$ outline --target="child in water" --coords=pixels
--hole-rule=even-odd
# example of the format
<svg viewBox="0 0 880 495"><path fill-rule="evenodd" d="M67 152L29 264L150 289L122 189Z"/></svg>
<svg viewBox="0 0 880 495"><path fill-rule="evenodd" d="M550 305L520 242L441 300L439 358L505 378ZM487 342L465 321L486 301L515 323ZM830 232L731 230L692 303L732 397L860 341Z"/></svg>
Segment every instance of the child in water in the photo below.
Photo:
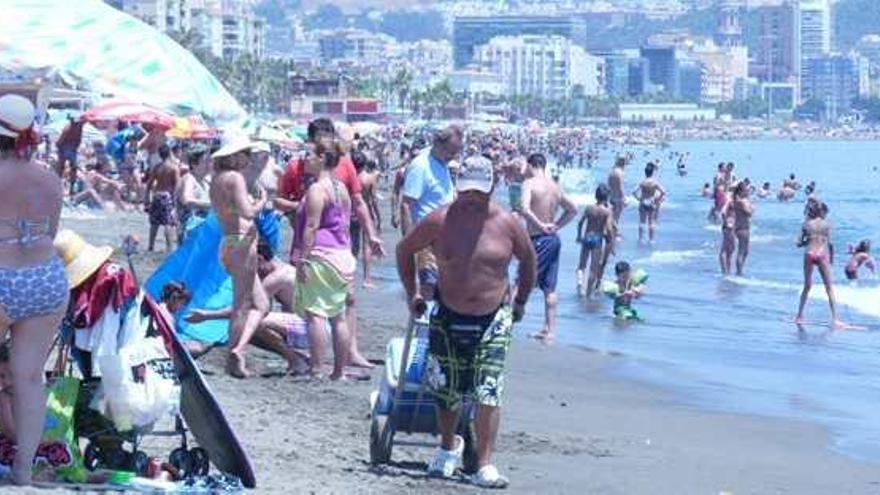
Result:
<svg viewBox="0 0 880 495"><path fill-rule="evenodd" d="M876 274L875 269L876 264L874 258L870 255L871 245L869 240L863 240L854 248L850 247L850 253L852 256L845 268L845 274L848 280L857 280L859 270L863 265L869 269L872 274Z"/></svg>
<svg viewBox="0 0 880 495"><path fill-rule="evenodd" d="M604 292L614 299L613 311L615 318L623 320L634 320L641 321L642 319L638 313L632 306L633 301L641 297L645 290L645 283L647 279L647 274L641 270L632 270L630 265L625 261L620 261L615 266L616 281L606 285Z"/></svg>

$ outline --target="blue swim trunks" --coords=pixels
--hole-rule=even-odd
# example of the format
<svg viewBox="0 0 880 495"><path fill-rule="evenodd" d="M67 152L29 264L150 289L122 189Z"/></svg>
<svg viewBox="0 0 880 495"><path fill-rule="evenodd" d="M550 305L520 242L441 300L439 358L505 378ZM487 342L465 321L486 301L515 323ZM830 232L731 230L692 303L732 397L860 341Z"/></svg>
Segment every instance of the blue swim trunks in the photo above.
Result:
<svg viewBox="0 0 880 495"><path fill-rule="evenodd" d="M546 292L555 292L557 284L557 280L559 267L559 261L561 250L561 241L558 235L554 234L544 234L540 235L532 236L531 239L537 255L537 287Z"/></svg>

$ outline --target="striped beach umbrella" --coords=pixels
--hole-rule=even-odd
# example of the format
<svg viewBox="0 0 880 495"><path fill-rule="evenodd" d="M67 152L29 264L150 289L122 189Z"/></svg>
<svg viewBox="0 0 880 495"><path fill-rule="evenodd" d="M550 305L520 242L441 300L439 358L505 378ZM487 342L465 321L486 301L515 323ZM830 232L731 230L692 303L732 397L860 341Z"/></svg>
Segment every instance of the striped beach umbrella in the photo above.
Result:
<svg viewBox="0 0 880 495"><path fill-rule="evenodd" d="M3 0L0 18L0 67L12 69L52 68L95 92L153 105L167 110L186 108L221 122L238 122L246 117L245 111L213 75L189 52L172 40L152 27L97 0Z"/></svg>

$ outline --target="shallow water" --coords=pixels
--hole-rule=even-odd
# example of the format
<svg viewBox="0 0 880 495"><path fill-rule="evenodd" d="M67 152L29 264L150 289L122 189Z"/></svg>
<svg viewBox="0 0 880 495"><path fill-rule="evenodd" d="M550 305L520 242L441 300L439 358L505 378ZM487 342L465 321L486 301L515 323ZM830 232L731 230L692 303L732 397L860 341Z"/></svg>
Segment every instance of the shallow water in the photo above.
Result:
<svg viewBox="0 0 880 495"><path fill-rule="evenodd" d="M621 227L625 239L615 260L624 260L649 272L648 293L636 306L647 322L622 326L611 319L610 300L583 302L576 296L574 274L579 253L573 226L562 232L564 243L559 282L559 341L632 356L622 373L684 390L688 399L707 407L815 421L830 428L837 449L857 457L880 459L880 416L876 415L880 386L880 286L875 279L849 285L843 276L847 245L866 237L879 242L876 221L880 212L879 173L872 169L880 160L880 142L754 142L675 142L670 149L637 148L635 165L627 169L626 187L635 188L647 160L644 151L664 162L660 178L670 194L668 206L661 211L657 242L652 246L637 246L637 213L632 206L625 211ZM790 322L796 311L802 280L802 250L794 247L803 216L803 193L792 203L756 199L752 251L744 277L721 277L717 260L720 230L704 221L711 203L699 195L702 184L712 179L718 161L734 161L737 177L750 177L756 185L770 180L775 190L787 174L795 172L802 184L815 179L820 198L830 205L837 255L833 270L843 319L868 327L868 331L831 331L819 323L800 333ZM560 181L579 202L588 202L597 181L606 178L615 152L607 149L593 170L563 170ZM828 322L831 316L817 273L807 313L811 321ZM540 298L533 295L522 332L540 329L544 307ZM690 152L688 177L678 177L668 151Z"/></svg>

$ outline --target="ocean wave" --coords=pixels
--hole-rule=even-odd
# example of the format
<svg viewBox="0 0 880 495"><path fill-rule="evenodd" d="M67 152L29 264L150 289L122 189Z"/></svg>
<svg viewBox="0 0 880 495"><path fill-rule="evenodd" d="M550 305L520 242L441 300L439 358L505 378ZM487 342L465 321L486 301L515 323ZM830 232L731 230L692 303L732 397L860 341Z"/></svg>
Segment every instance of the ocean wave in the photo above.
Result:
<svg viewBox="0 0 880 495"><path fill-rule="evenodd" d="M763 234L757 235L753 234L750 238L750 242L753 244L767 244L779 241L782 241L788 238L787 236L768 234Z"/></svg>
<svg viewBox="0 0 880 495"><path fill-rule="evenodd" d="M636 260L637 264L659 265L678 264L682 264L693 259L705 256L708 252L701 250L683 250L679 251L654 251L650 256Z"/></svg>
<svg viewBox="0 0 880 495"><path fill-rule="evenodd" d="M837 284L834 289L839 304L857 311L862 314L875 317L880 317L880 286L854 286ZM801 283L791 283L731 276L724 278L729 282L748 287L753 287L799 293L803 287ZM810 299L827 301L827 296L821 281L817 275L810 293Z"/></svg>
<svg viewBox="0 0 880 495"><path fill-rule="evenodd" d="M79 206L75 207L69 206L63 206L61 213L61 219L68 220L98 220L105 219L106 215L101 214L94 210L84 206Z"/></svg>

